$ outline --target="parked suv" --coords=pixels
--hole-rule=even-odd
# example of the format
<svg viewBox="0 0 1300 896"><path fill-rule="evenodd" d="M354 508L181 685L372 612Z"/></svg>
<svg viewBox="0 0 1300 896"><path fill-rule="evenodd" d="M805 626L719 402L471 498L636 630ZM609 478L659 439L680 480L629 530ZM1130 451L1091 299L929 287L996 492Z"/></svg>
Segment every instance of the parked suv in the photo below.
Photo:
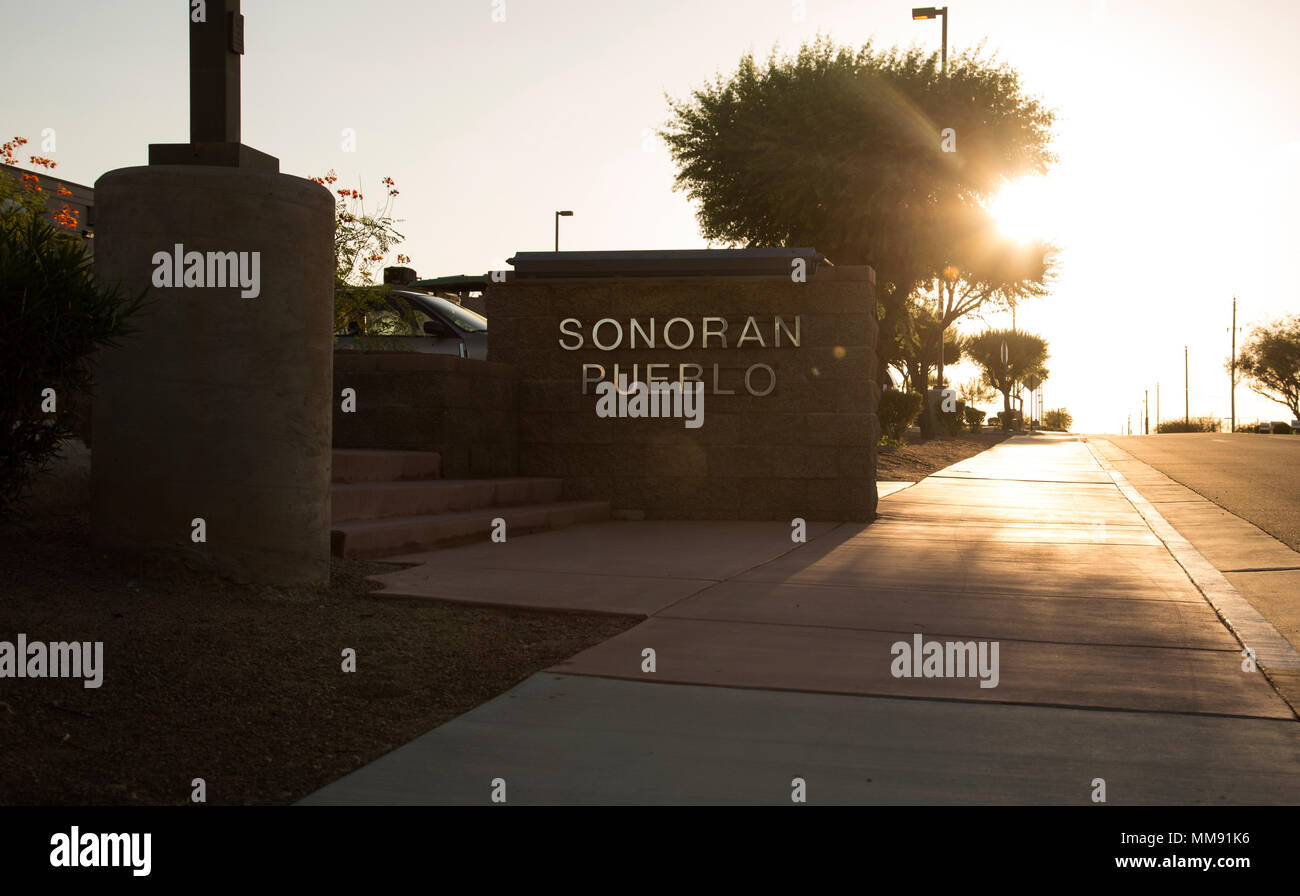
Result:
<svg viewBox="0 0 1300 896"><path fill-rule="evenodd" d="M487 322L486 318L452 301L416 287L393 288L385 294L383 303L369 314L369 333L363 333L357 323L336 332L336 349L349 350L373 348L456 355L481 360L487 359Z"/></svg>

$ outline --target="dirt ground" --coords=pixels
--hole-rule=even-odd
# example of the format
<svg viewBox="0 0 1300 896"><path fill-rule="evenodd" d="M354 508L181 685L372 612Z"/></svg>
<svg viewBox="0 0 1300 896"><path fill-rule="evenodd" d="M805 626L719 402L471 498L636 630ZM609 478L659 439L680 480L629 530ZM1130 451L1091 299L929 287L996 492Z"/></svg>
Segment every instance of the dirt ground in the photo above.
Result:
<svg viewBox="0 0 1300 896"><path fill-rule="evenodd" d="M987 431L979 433L966 433L952 438L938 438L923 442L914 434L908 438L916 439L916 443L895 449L880 449L877 468L877 479L883 481L917 481L954 463L979 453L1008 438L1009 434L998 431Z"/></svg>
<svg viewBox="0 0 1300 896"><path fill-rule="evenodd" d="M204 778L209 804L287 804L496 696L528 676L628 628L639 619L473 607L449 603L371 597L369 575L395 567L369 562L335 559L328 589L285 589L234 584L169 561L110 557L93 549L77 483L53 482L58 508L37 505L33 519L0 529L0 641L14 642L21 632L31 641L103 641L103 686L87 689L80 679L0 678L0 804L189 804L193 778ZM342 671L344 648L356 650L356 672Z"/></svg>

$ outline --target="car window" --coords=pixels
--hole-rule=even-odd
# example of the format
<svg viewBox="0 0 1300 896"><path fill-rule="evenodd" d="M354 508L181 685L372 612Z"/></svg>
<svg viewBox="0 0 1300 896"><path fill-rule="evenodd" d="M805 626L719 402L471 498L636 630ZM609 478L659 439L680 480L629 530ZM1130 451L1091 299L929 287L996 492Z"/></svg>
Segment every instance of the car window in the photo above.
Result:
<svg viewBox="0 0 1300 896"><path fill-rule="evenodd" d="M436 313L459 330L470 333L487 332L488 323L486 318L449 300L433 295L410 296L414 307L425 306L425 310L431 314Z"/></svg>
<svg viewBox="0 0 1300 896"><path fill-rule="evenodd" d="M424 330L423 328L426 321L435 319L433 315L418 302L410 301L403 297L397 297L401 300L409 307L409 313L413 316L414 324L414 332L423 334Z"/></svg>

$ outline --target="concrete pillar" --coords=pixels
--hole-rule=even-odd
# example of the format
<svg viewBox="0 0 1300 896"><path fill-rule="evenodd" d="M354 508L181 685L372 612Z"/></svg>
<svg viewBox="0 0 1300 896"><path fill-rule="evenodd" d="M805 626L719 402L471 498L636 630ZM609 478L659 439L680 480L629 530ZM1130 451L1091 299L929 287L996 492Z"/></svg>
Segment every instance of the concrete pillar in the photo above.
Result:
<svg viewBox="0 0 1300 896"><path fill-rule="evenodd" d="M231 578L276 584L323 583L329 578L334 200L327 189L311 181L282 174L195 165L157 165L109 171L96 182L96 273L101 282L152 290L146 309L131 322L138 332L97 357L93 406L92 523L96 542L112 548L175 550ZM213 286L219 266L207 253L244 252L245 274L257 273L256 295L244 297L240 285ZM159 252L173 256L177 247L203 254L201 286L194 266L186 264L180 281L161 287ZM195 519L203 519L206 541L195 542Z"/></svg>

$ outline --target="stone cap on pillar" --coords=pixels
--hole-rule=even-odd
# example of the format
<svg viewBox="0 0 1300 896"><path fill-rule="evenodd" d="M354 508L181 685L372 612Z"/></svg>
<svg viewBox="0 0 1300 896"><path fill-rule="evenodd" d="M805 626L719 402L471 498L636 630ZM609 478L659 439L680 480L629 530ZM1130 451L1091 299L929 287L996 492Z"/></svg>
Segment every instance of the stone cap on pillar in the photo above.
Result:
<svg viewBox="0 0 1300 896"><path fill-rule="evenodd" d="M176 144L149 144L148 164L152 166L163 165L203 165L247 169L270 173L279 173L279 159L241 143L221 142L200 142Z"/></svg>
<svg viewBox="0 0 1300 896"><path fill-rule="evenodd" d="M279 159L242 144L240 137L240 58L244 52L244 20L239 8L239 0L210 0L205 4L189 8L190 114L190 142L185 144L150 144L149 165L199 165L247 169L271 173L279 173Z"/></svg>

